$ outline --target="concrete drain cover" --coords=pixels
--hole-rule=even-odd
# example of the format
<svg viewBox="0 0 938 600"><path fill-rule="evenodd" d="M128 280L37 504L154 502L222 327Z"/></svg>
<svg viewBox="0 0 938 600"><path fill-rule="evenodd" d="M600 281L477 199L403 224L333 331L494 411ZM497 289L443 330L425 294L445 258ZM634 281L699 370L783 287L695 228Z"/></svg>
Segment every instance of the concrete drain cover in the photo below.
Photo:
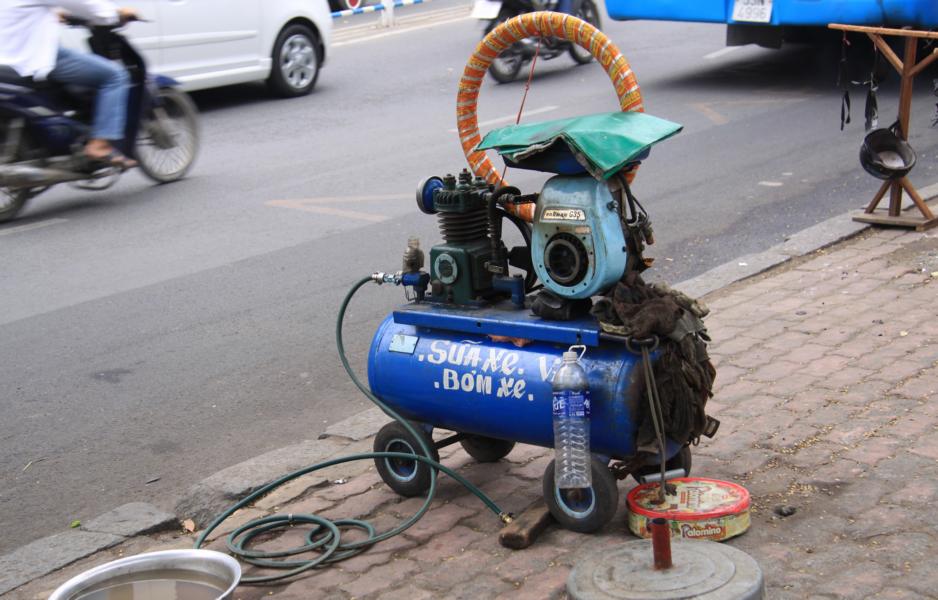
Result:
<svg viewBox="0 0 938 600"><path fill-rule="evenodd" d="M755 560L744 552L719 543L706 541L680 541L672 538L672 569L654 571L651 540L639 540L628 542L617 548L590 555L579 562L570 574L567 584L568 593L575 600L673 600L694 598L705 600L741 600L760 599L764 597L764 582L762 572Z"/></svg>

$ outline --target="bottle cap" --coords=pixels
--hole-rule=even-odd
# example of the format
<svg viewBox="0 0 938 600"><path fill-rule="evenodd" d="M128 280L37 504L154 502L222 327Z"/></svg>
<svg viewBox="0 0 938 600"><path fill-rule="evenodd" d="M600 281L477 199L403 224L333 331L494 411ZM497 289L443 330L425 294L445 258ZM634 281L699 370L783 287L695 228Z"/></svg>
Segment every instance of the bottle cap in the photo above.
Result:
<svg viewBox="0 0 938 600"><path fill-rule="evenodd" d="M577 362L579 357L578 352L570 350L564 352L562 357L564 362Z"/></svg>

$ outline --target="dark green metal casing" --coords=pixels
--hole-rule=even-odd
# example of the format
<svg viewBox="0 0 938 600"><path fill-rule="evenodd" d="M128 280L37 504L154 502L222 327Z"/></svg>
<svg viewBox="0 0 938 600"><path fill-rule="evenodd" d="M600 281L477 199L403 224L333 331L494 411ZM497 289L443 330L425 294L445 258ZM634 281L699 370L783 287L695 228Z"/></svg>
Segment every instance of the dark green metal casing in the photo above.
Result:
<svg viewBox="0 0 938 600"><path fill-rule="evenodd" d="M492 275L485 267L486 262L491 261L491 249L487 238L473 242L454 244L442 244L434 246L430 253L431 280L439 280L445 284L446 301L458 304L470 304L491 290ZM449 278L439 270L447 271L448 256L456 266L455 279L452 283L445 283Z"/></svg>
<svg viewBox="0 0 938 600"><path fill-rule="evenodd" d="M492 258L492 245L488 235L487 196L493 188L480 178L473 179L472 174L465 170L457 178L450 174L443 179L444 187L435 192L433 198L434 210L438 216L444 241L430 250L430 269L432 293L442 301L463 305L473 304L492 292L492 275L485 266Z"/></svg>

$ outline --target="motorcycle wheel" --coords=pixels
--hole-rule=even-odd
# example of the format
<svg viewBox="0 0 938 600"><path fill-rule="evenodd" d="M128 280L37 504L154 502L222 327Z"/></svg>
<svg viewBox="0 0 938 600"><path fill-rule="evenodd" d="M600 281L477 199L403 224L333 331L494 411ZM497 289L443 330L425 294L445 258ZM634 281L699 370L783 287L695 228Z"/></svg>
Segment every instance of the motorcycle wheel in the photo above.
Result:
<svg viewBox="0 0 938 600"><path fill-rule="evenodd" d="M164 88L159 90L159 103L144 114L136 146L136 155L143 173L157 183L169 183L180 179L186 175L194 162L199 147L198 110L186 93L174 88Z"/></svg>
<svg viewBox="0 0 938 600"><path fill-rule="evenodd" d="M6 187L0 187L0 223L12 220L24 206L28 200L41 190L35 191L27 189L13 189ZM28 145L27 134L23 133L19 139L19 143L9 154L4 151L4 156L0 156L0 162L15 162L26 154ZM8 138L11 124L3 119L0 123L0 148L6 148L10 143Z"/></svg>
<svg viewBox="0 0 938 600"><path fill-rule="evenodd" d="M12 220L22 208L31 196L27 190L20 189L14 190L7 188L0 188L0 223Z"/></svg>
<svg viewBox="0 0 938 600"><path fill-rule="evenodd" d="M488 70L489 74L499 83L508 83L514 81L519 73L524 63L523 53L519 47L515 44L504 51L494 59ZM507 11L504 6L503 9L495 20L490 21L488 25L485 29L483 37L487 35L496 27L517 14Z"/></svg>
<svg viewBox="0 0 938 600"><path fill-rule="evenodd" d="M581 0L578 7L574 12L575 16L589 23L598 29L602 29L598 10L593 0ZM577 64L587 64L593 60L593 57L589 50L583 48L572 42L569 51L570 55Z"/></svg>
<svg viewBox="0 0 938 600"><path fill-rule="evenodd" d="M498 83L508 83L514 81L517 77L523 65L524 61L520 51L514 48L509 48L496 57L489 68L489 72Z"/></svg>

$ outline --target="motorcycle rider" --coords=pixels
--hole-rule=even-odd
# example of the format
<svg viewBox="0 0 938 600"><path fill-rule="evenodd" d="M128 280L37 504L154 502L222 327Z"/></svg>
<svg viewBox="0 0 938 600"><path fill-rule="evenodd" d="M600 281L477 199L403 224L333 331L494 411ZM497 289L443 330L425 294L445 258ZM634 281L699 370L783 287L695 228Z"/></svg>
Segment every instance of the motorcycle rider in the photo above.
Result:
<svg viewBox="0 0 938 600"><path fill-rule="evenodd" d="M0 63L11 67L21 76L39 81L46 80L95 88L97 92L90 139L83 148L85 156L95 162L102 162L124 169L136 166L137 162L123 155L112 145L112 141L123 140L127 113L127 99L130 83L129 75L121 65L97 55L72 51L59 45L59 24L61 11L98 25L111 25L127 23L138 18L133 9L118 7L108 0L0 0Z"/></svg>

